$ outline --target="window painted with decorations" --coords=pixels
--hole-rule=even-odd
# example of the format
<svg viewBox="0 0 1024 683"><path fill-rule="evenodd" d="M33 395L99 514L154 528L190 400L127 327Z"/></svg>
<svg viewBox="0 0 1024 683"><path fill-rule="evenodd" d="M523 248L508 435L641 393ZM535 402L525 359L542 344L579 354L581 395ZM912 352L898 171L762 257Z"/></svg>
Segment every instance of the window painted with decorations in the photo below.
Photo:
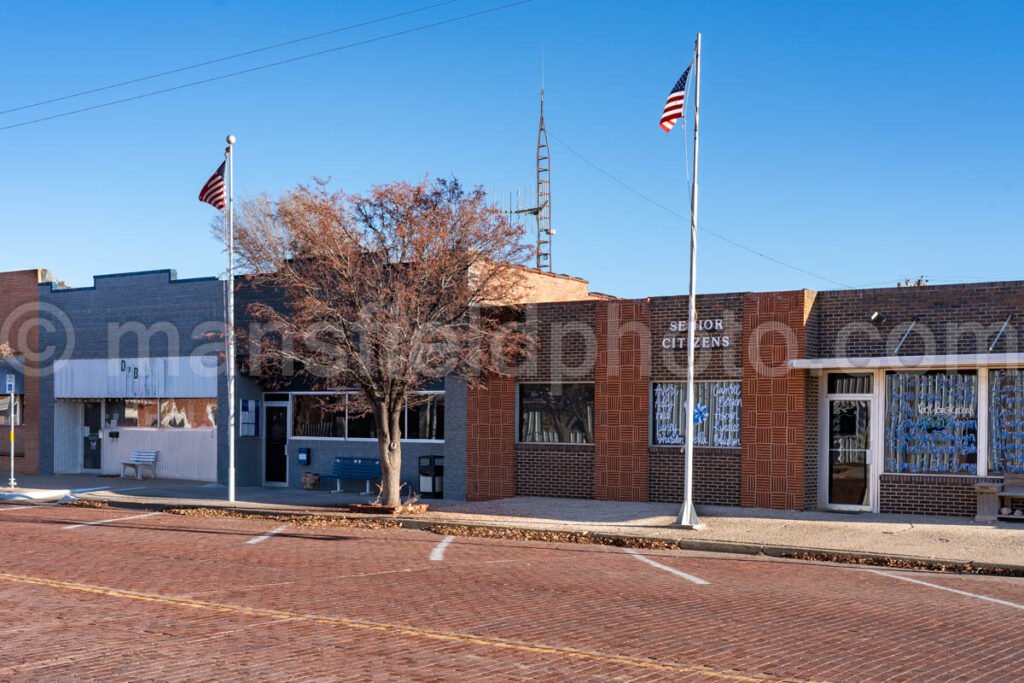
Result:
<svg viewBox="0 0 1024 683"><path fill-rule="evenodd" d="M885 473L900 473L976 475L978 470L978 372L964 371L890 372L886 373Z"/></svg>
<svg viewBox="0 0 1024 683"><path fill-rule="evenodd" d="M579 444L594 444L594 383L546 383L542 384L519 384L519 440L523 443Z"/></svg>
<svg viewBox="0 0 1024 683"><path fill-rule="evenodd" d="M1024 473L1024 369L994 369L989 371L988 421L989 427L989 441L988 474L1017 474Z"/></svg>
<svg viewBox="0 0 1024 683"><path fill-rule="evenodd" d="M703 381L695 383L694 428L694 446L722 448L740 448L742 396L740 381ZM659 382L652 385L652 444L656 446L685 445L686 382Z"/></svg>

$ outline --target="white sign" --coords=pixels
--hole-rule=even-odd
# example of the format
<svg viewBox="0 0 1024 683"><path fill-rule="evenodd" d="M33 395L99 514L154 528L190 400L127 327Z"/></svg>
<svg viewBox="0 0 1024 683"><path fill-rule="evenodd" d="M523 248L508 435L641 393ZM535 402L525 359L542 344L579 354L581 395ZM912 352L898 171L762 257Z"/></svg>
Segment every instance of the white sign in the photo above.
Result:
<svg viewBox="0 0 1024 683"><path fill-rule="evenodd" d="M723 319L698 319L695 324L694 349L707 349L728 348L731 343L730 337L725 328ZM663 337L661 344L665 350L686 349L686 333L689 325L686 320L669 321L669 336Z"/></svg>
<svg viewBox="0 0 1024 683"><path fill-rule="evenodd" d="M16 378L14 374L6 374L6 393L11 394L15 393L15 388Z"/></svg>

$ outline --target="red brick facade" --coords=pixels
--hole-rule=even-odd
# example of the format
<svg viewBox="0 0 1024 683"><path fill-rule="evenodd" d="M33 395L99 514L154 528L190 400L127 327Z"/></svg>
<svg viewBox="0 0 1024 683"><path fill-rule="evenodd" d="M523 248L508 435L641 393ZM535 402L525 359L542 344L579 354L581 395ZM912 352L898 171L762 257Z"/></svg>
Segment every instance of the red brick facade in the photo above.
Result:
<svg viewBox="0 0 1024 683"><path fill-rule="evenodd" d="M42 275L38 269L0 273L0 344L8 343L18 355L25 356L26 365L24 382L23 425L15 428L15 472L34 473L39 472L40 383L37 363L35 356L38 350L39 283ZM0 472L8 472L10 465L9 449L4 428L4 445L0 450Z"/></svg>
<svg viewBox="0 0 1024 683"><path fill-rule="evenodd" d="M514 448L516 437L515 381L511 378L497 376L491 378L485 387L469 387L467 394L467 445L466 450L467 482L467 498L472 501L515 496L515 479Z"/></svg>
<svg viewBox="0 0 1024 683"><path fill-rule="evenodd" d="M790 292L747 294L744 301L744 323L747 357L744 365L742 393L744 398L742 417L741 452L741 505L780 509L803 509L805 498L805 444L806 373L789 371L787 361L804 357L807 322L814 296L806 290Z"/></svg>
<svg viewBox="0 0 1024 683"><path fill-rule="evenodd" d="M604 500L648 501L648 461L650 374L649 305L644 301L601 302L596 311L597 354L595 368L595 433L594 498Z"/></svg>

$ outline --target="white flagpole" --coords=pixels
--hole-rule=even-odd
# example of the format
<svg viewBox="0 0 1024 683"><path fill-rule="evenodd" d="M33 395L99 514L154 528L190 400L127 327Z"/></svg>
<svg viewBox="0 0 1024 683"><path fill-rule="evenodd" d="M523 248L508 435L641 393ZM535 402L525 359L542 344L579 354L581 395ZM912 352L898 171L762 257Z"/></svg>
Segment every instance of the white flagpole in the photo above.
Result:
<svg viewBox="0 0 1024 683"><path fill-rule="evenodd" d="M694 441L695 383L694 371L696 310L696 260L697 238L699 125L701 34L697 33L694 57L695 66L693 167L691 201L690 258L689 311L687 330L687 388L685 438L685 497L677 519L677 524L689 528L696 528L701 525L693 503L693 463Z"/></svg>
<svg viewBox="0 0 1024 683"><path fill-rule="evenodd" d="M234 244L233 221L234 208L233 183L233 147L236 140L235 135L228 135L226 139L228 145L226 149L228 180L228 288L226 307L227 327L225 336L226 348L228 419L228 501L233 503L236 499L235 434L235 349L234 320L234 263L233 254Z"/></svg>

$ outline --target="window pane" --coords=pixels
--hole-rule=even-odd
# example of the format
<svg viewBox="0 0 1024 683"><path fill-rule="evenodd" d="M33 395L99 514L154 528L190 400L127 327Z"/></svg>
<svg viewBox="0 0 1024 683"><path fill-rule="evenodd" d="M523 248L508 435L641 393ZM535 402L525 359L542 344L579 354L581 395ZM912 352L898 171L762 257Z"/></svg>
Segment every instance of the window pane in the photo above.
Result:
<svg viewBox="0 0 1024 683"><path fill-rule="evenodd" d="M977 373L973 371L949 372L933 371L929 372L889 372L886 378L885 471L893 473L936 473L974 475L977 471Z"/></svg>
<svg viewBox="0 0 1024 683"><path fill-rule="evenodd" d="M11 407L10 395L4 395L0 397L0 426L5 426L9 427L11 424L11 415L10 411ZM14 399L14 426L20 426L24 425L23 406L23 395L15 395Z"/></svg>
<svg viewBox="0 0 1024 683"><path fill-rule="evenodd" d="M348 438L357 438L373 439L377 438L375 417L361 394L350 394L348 408Z"/></svg>
<svg viewBox="0 0 1024 683"><path fill-rule="evenodd" d="M520 442L593 444L594 405L594 384L522 384L520 388Z"/></svg>
<svg viewBox="0 0 1024 683"><path fill-rule="evenodd" d="M741 383L729 381L717 382L699 382L695 383L694 446L735 448L740 446L741 411ZM685 441L686 383L655 383L653 389L653 441L655 445L683 445Z"/></svg>
<svg viewBox="0 0 1024 683"><path fill-rule="evenodd" d="M410 398L407 410L407 431L406 438L411 439L434 440L444 440L444 395L438 394L428 394Z"/></svg>
<svg viewBox="0 0 1024 683"><path fill-rule="evenodd" d="M868 373L861 374L829 373L828 378L827 392L831 394L867 394L872 392L872 375Z"/></svg>
<svg viewBox="0 0 1024 683"><path fill-rule="evenodd" d="M990 370L989 379L989 445L989 474L1009 473L1013 474L1024 473L1024 371L1016 369Z"/></svg>
<svg viewBox="0 0 1024 683"><path fill-rule="evenodd" d="M217 400L212 398L190 398L188 399L161 399L160 404L160 426L164 428L182 429L214 428L216 424L216 418Z"/></svg>
<svg viewBox="0 0 1024 683"><path fill-rule="evenodd" d="M141 427L146 428L156 428L158 424L158 402L154 400L112 400L106 400L105 426L110 429L131 428Z"/></svg>
<svg viewBox="0 0 1024 683"><path fill-rule="evenodd" d="M311 395L295 394L293 398L293 435L297 437L311 437L344 438L345 404L345 395Z"/></svg>

